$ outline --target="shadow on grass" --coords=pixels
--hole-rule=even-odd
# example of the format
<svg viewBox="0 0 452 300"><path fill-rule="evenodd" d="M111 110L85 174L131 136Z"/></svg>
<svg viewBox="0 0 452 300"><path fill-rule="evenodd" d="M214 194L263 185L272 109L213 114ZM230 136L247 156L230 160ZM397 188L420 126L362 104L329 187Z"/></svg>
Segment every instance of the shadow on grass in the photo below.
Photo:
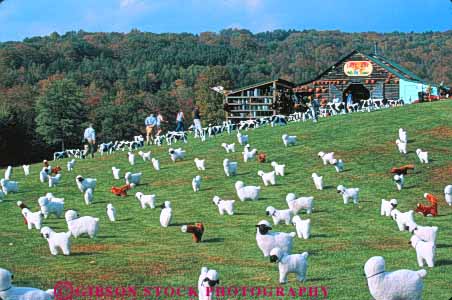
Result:
<svg viewBox="0 0 452 300"><path fill-rule="evenodd" d="M119 222L117 221L121 222L125 222L133 220L133 218L127 218L118 220L116 221Z"/></svg>
<svg viewBox="0 0 452 300"><path fill-rule="evenodd" d="M254 215L256 214L250 213L245 213L241 212L243 213L234 213L234 215Z"/></svg>
<svg viewBox="0 0 452 300"><path fill-rule="evenodd" d="M116 236L112 235L107 235L103 236L105 235L101 235L99 236L95 236L98 238L116 238Z"/></svg>
<svg viewBox="0 0 452 300"><path fill-rule="evenodd" d="M452 248L452 244L437 244L436 247L439 248Z"/></svg>
<svg viewBox="0 0 452 300"><path fill-rule="evenodd" d="M247 175L252 173L250 172L247 172L243 173L237 173L236 177L237 176L242 176Z"/></svg>
<svg viewBox="0 0 452 300"><path fill-rule="evenodd" d="M310 278L308 277L306 281L310 281L309 282L313 281L317 281L321 282L326 281L330 281L334 279L335 278L327 277L320 277Z"/></svg>
<svg viewBox="0 0 452 300"><path fill-rule="evenodd" d="M212 239L207 239L201 241L204 243L217 243L224 242L224 238L210 238Z"/></svg>
<svg viewBox="0 0 452 300"><path fill-rule="evenodd" d="M334 189L335 187L331 185L327 185L329 186L325 186L324 185L323 190L331 189Z"/></svg>
<svg viewBox="0 0 452 300"><path fill-rule="evenodd" d="M405 187L402 189L412 189L417 187L417 185L413 185Z"/></svg>
<svg viewBox="0 0 452 300"><path fill-rule="evenodd" d="M180 226L191 224L197 223L195 222L183 222L181 223L173 223L169 224L169 227Z"/></svg>
<svg viewBox="0 0 452 300"><path fill-rule="evenodd" d="M309 237L314 238L327 238L336 236L338 235L334 235L320 234L314 234Z"/></svg>
<svg viewBox="0 0 452 300"><path fill-rule="evenodd" d="M96 252L79 252L73 253L73 252L69 255L72 256L89 256L99 254Z"/></svg>
<svg viewBox="0 0 452 300"><path fill-rule="evenodd" d="M443 259L436 261L435 267L436 266L443 266L452 265L452 259Z"/></svg>

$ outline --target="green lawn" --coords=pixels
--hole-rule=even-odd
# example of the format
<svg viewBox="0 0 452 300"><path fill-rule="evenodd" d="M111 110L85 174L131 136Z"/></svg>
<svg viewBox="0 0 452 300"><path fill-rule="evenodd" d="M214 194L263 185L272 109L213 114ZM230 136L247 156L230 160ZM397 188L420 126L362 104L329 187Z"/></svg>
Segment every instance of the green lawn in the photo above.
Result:
<svg viewBox="0 0 452 300"><path fill-rule="evenodd" d="M293 253L310 252L306 286L328 286L329 300L371 299L363 273L363 266L368 258L377 255L385 256L387 270L418 269L415 250L408 244L410 233L398 231L395 222L379 215L381 199L398 198L400 211L414 209L417 202L423 201L423 194L428 191L440 197L439 217L427 219L416 213L415 220L419 225L434 225L440 228L437 244L436 265L425 277L424 299L442 300L452 298L452 208L445 204L443 190L446 184L452 184L452 102L435 102L408 106L369 113L359 113L322 119L317 123L292 123L285 127L265 128L248 131L251 147L265 152L270 160L286 164L287 176L278 178L276 186L264 187L257 170L271 171L270 163L261 164L255 161L243 163L235 135L212 138L203 143L190 138L188 144L177 144L187 151L186 160L175 164L170 161L166 146L150 148L161 163L161 171L157 172L139 157L134 167L129 166L126 152L77 162L73 173L66 172L66 159L51 164L64 167L62 183L51 190L57 197L65 197L65 208L77 209L81 215L100 217L100 231L96 239L80 238L72 240L72 256L51 257L46 241L34 230L27 230L15 201L22 200L34 210L38 209L37 198L49 191L48 185L39 183L38 173L42 164L31 165L31 175L25 179L22 168L14 168L12 179L20 182L20 193L8 195L0 206L0 266L15 272L15 285L51 288L58 280L70 280L76 285L125 285L196 286L201 266L217 269L223 286L279 286L277 266L262 256L255 239L255 223L266 218L265 209L269 204L279 209L286 208L285 197L288 192L315 197L315 210L310 216L313 234L309 240L295 239ZM233 185L237 179L249 184L262 186L261 201L236 202L236 215L219 217L217 207L212 204L212 196L217 195L225 199L237 199ZM169 199L173 207L173 227L161 228L159 224L160 209L142 210L134 195L137 191L156 194L158 205ZM114 197L109 191L112 185L119 186L125 181L115 181L111 173L111 166L119 167L122 171L143 172L143 185L137 186L127 198ZM93 205L87 207L74 182L77 174L98 179ZM415 163L416 171L405 178L405 189L398 193L389 173L390 167ZM333 151L344 160L346 171L338 175L332 166L325 167L317 156L318 151ZM193 244L191 235L180 232L180 225L201 221L205 224L206 230L203 243ZM339 184L360 188L360 203L344 205L335 188ZM395 143L399 127L407 128L409 154L405 157L399 154ZM226 157L239 162L238 177L226 178L223 172L222 160ZM43 223L59 232L68 230L65 221L52 216ZM316 191L311 178L312 171L323 175L327 190ZM298 146L284 148L280 137L284 133L298 136ZM427 150L433 162L420 166L415 151L418 147ZM116 207L118 221L110 224L104 210L110 201ZM194 193L191 187L191 179L198 174L203 178L200 192ZM227 154L220 146L222 142L236 142L237 153ZM196 157L206 159L207 171L197 171L192 160ZM296 231L292 226L276 225L274 231ZM297 287L301 286L291 274L288 286Z"/></svg>

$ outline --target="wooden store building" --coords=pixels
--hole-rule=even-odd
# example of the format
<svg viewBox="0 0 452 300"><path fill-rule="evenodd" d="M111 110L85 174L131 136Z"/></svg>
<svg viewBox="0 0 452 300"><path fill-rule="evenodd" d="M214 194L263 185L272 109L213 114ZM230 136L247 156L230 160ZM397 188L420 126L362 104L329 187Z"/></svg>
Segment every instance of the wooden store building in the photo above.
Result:
<svg viewBox="0 0 452 300"><path fill-rule="evenodd" d="M333 102L333 100L345 101L347 95L351 92L353 102L359 102L370 98L375 99L402 100L406 103L411 103L426 95L438 95L438 88L432 84L426 82L410 71L394 62L380 55L374 54L364 54L358 51L354 50L312 80L296 85L285 80L279 79L268 81L226 92L224 101L228 119L234 122L279 114L287 114L292 112L294 103L304 99L318 99L322 102Z"/></svg>
<svg viewBox="0 0 452 300"><path fill-rule="evenodd" d="M355 50L341 59L312 80L300 84L295 87L293 91L298 96L310 96L325 100L329 102L336 98L342 100L346 99L346 95L351 93L353 102L370 99L383 99L396 100L401 99L406 103L410 103L422 97L422 93L432 95L437 95L438 91L437 87L433 86L405 68L390 60L382 56L375 54L364 54Z"/></svg>

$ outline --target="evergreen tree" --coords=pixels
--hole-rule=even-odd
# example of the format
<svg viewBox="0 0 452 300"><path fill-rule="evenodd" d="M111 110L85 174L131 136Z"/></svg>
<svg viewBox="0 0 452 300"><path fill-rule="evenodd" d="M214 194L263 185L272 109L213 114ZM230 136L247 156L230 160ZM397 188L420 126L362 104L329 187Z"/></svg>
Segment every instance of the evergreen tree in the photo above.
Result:
<svg viewBox="0 0 452 300"><path fill-rule="evenodd" d="M50 145L54 145L60 143L63 150L65 149L65 145L77 145L82 139L83 124L85 120L85 112L82 103L83 95L81 89L71 80L63 79L53 81L38 99L36 107L36 132L41 135L45 142Z"/></svg>

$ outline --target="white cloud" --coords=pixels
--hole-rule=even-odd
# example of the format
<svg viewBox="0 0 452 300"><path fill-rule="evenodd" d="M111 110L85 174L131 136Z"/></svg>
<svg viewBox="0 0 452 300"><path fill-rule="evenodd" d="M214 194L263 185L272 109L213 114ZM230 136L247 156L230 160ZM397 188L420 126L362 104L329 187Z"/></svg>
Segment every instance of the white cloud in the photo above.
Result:
<svg viewBox="0 0 452 300"><path fill-rule="evenodd" d="M120 8L127 8L127 7L135 5L137 2L137 0L120 0L119 3Z"/></svg>

